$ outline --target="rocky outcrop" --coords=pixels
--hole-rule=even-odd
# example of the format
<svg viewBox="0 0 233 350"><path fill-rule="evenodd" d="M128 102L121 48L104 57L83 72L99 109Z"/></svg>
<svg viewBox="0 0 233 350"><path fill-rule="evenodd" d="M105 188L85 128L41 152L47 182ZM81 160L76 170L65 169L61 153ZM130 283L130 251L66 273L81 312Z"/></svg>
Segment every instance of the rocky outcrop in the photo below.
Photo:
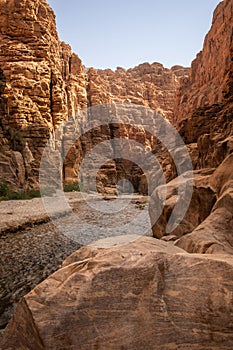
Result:
<svg viewBox="0 0 233 350"><path fill-rule="evenodd" d="M232 0L224 0L219 4L214 12L212 26L205 39L203 49L192 63L189 80L185 78L185 81L178 91L174 110L178 130L186 143L196 148L197 156L194 162L196 168L200 169L208 167L215 168L220 165L225 158L231 153L233 148L232 144L233 126L232 116L233 112L233 92L232 88L233 82L233 44L232 31L233 7Z"/></svg>
<svg viewBox="0 0 233 350"><path fill-rule="evenodd" d="M157 221L155 220L152 230L156 238L162 238L162 237L170 234L170 232L177 237L180 237L185 234L194 230L194 228L204 221L211 211L216 199L216 194L210 186L209 181L214 169L206 169L194 172L194 176L193 192L189 206L184 205L186 199L183 192L179 192L179 187L183 188L185 192L189 183L192 179L192 174L188 173L183 174L182 177L177 177L166 185L159 187L154 191L150 201L150 212L151 218L160 217ZM177 201L184 202L178 214L177 212L176 218L167 226L172 212L177 204ZM176 226L177 221L182 217L182 210L186 213L182 221ZM166 195L165 202L163 195L165 189L166 191ZM159 217L159 213L162 209L162 215Z"/></svg>
<svg viewBox="0 0 233 350"><path fill-rule="evenodd" d="M194 159L194 166L198 169L210 167L215 168L220 165L225 158L231 153L233 148L232 144L233 126L232 116L233 110L233 92L232 88L233 82L233 46L232 31L233 7L232 0L224 0L219 4L214 12L212 26L205 39L203 49L192 63L190 77L184 81L177 93L174 111L177 127L186 144L192 145L192 149L196 148L196 159Z"/></svg>
<svg viewBox="0 0 233 350"><path fill-rule="evenodd" d="M31 0L20 1L16 0L10 2L2 0L0 11L0 91L1 95L0 108L1 117L0 130L1 153L0 157L1 177L0 181L5 180L12 186L19 187L38 186L38 171L42 152L49 136L53 134L57 127L70 116L74 117L79 110L96 105L117 102L135 103L149 107L160 112L169 119L173 119L173 103L176 89L179 85L180 78L188 75L188 69L176 66L169 70L158 63L150 64L146 63L132 69L126 70L119 68L114 72L110 70L104 70L86 69L79 58L71 50L70 46L60 41L57 34L54 13L45 0L35 2ZM77 180L78 166L85 155L87 149L91 149L95 144L93 133L84 137L85 141L80 140L74 145L65 161L64 167L63 181L70 182ZM110 177L106 182L111 182L111 174L115 172L114 178L120 178L124 175L119 170L125 168L125 164L118 165L113 161L109 171ZM63 129L55 146L62 152L62 145L69 136ZM125 128L115 127L115 134L126 137L130 137ZM145 132L143 138L141 130L134 130L133 137L138 133L138 139L146 143L147 136ZM141 176L140 171L135 167L136 176ZM105 131L99 129L97 139ZM105 170L102 178L106 178L109 170ZM111 131L107 129L107 133L103 138L109 137Z"/></svg>
<svg viewBox="0 0 233 350"><path fill-rule="evenodd" d="M232 237L233 223L233 210L232 212L233 204L233 177L232 173L233 165L233 154L230 154L215 171L209 179L209 187L217 200L213 201L211 206L210 201L209 202L210 207L212 207L208 214L206 219L198 225L195 228L191 233L183 237L177 241L177 245L192 253L198 252L205 253L224 253L233 254L233 241Z"/></svg>
<svg viewBox="0 0 233 350"><path fill-rule="evenodd" d="M1 162L2 168L7 162L12 164L10 171L1 171L1 176L8 180L11 171L15 186L32 186L38 183L37 178L41 155L49 136L60 123L68 118L69 113L75 113L81 107L86 105L86 93L83 83L84 69L79 58L71 52L71 48L58 40L54 13L45 0L35 2L30 0L20 1L16 0L11 2L2 0L0 11L0 30L1 46L0 55L1 77L5 77L1 86L1 131L2 136L1 143L8 152L5 156L6 160ZM14 165L11 160L12 153L17 152L17 160ZM19 173L24 173L24 177L19 178Z"/></svg>
<svg viewBox="0 0 233 350"><path fill-rule="evenodd" d="M175 241L176 245L184 249L190 253L215 254L233 254L232 226L233 220L233 215L232 211L233 205L232 176L233 160L233 154L230 154L216 170L212 169L204 169L195 172L195 179L192 198L186 214L177 227L172 231L171 226L177 222L170 223L170 227L167 226L172 211L178 201L182 201L182 196L178 196L178 187L180 184L179 178L175 179L168 184L168 190L162 214L159 219L153 226L153 232L155 237ZM153 193L150 204L150 212L151 218L157 217L158 206L157 203L161 203L161 194L162 188L158 187ZM187 177L183 181L186 183L191 180ZM184 202L182 208L186 210ZM177 218L181 217L182 213L179 214Z"/></svg>
<svg viewBox="0 0 233 350"><path fill-rule="evenodd" d="M96 71L97 76L101 78L101 88L108 92L109 94L108 98L115 102L123 102L141 105L156 111L163 115L172 122L174 118L173 112L174 104L174 95L176 90L180 85L180 80L189 75L189 68L185 68L180 66L175 66L170 69L165 68L162 64L155 62L151 64L147 63L141 64L137 67L126 70L124 68L118 67L115 72L109 69Z"/></svg>
<svg viewBox="0 0 233 350"><path fill-rule="evenodd" d="M233 74L233 43L232 36L233 4L232 0L225 0L220 3L214 12L213 23L211 28L205 39L203 50L197 56L192 64L190 78L185 81L178 92L175 113L177 121L177 127L189 149L195 170L193 194L190 205L184 201L182 194L177 192L181 183L185 193L185 187L191 180L188 174L184 174L182 179L178 178L169 183L164 205L160 219L155 223L153 218L158 216L158 204L161 208L161 195L163 188L156 189L152 196L150 208L154 236L158 238L175 240L177 245L191 253L233 253L232 229L232 182L231 175L233 167L232 159L233 145L233 102L232 98ZM170 227L166 226L178 201L185 215L180 221L183 213L179 212L176 218L179 223L178 227L174 222L170 223ZM171 229L172 223L175 228Z"/></svg>
<svg viewBox="0 0 233 350"><path fill-rule="evenodd" d="M190 117L197 108L202 107L211 106L216 104L220 104L227 99L232 98L233 92L232 88L233 70L233 52L232 23L233 11L232 0L223 0L217 7L214 12L211 30L210 30L205 39L203 49L192 63L191 67L190 78L186 78L178 93L175 111L175 118L179 121Z"/></svg>
<svg viewBox="0 0 233 350"><path fill-rule="evenodd" d="M200 349L231 349L233 341L231 316L232 312L232 294L233 262L231 258L224 256L219 257L187 254L181 249L149 237L125 236L94 244L83 248L69 257L63 264L63 268L52 275L21 300L10 323L4 333L1 343L2 349L60 349L147 349Z"/></svg>

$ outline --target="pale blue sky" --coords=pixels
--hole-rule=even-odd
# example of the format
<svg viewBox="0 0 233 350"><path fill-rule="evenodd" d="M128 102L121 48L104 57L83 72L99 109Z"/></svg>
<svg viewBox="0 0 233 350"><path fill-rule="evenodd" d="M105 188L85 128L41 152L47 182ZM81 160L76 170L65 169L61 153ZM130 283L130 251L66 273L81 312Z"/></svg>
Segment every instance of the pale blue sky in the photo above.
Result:
<svg viewBox="0 0 233 350"><path fill-rule="evenodd" d="M211 25L213 11L220 0L66 0L48 0L57 17L57 25L60 38L71 45L74 52L77 53L87 67L104 68L114 68L120 66L127 68L132 67L144 62L161 62L166 68L177 64L188 66L202 48L204 37Z"/></svg>

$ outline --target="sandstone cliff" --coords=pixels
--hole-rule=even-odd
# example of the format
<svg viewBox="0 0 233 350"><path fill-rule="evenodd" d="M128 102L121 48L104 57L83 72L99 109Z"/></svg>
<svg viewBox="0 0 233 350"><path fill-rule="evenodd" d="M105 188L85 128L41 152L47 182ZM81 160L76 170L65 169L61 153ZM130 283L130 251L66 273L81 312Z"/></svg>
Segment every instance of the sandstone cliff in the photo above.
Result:
<svg viewBox="0 0 233 350"><path fill-rule="evenodd" d="M192 62L190 76L189 78L185 78L183 84L177 93L177 98L175 106L175 119L179 121L188 118L197 108L210 106L223 103L228 99L232 99L233 89L232 91L233 53L233 38L232 34L233 26L232 22L233 10L232 0L223 0L217 7L214 12L211 30L209 32L205 38L203 49L196 57L196 59Z"/></svg>
<svg viewBox="0 0 233 350"><path fill-rule="evenodd" d="M0 50L1 86L0 107L1 117L0 121L1 149L0 159L1 181L5 180L14 188L38 186L38 171L42 152L48 138L61 123L71 116L75 116L80 109L104 103L121 102L137 103L161 112L168 119L173 120L173 104L175 96L175 91L179 84L180 78L188 75L188 70L177 65L170 70L165 68L159 63L150 64L146 63L132 69L126 70L119 68L114 72L110 70L98 71L92 68L86 69L77 55L73 53L68 45L59 41L57 33L54 13L45 0L36 1L28 0L20 1L16 0L12 1L1 0L0 15ZM76 181L78 166L87 150L92 148L95 142L91 136L86 135L84 143L80 139L70 152L72 159L66 158L64 168L64 180L69 182ZM119 177L116 164L112 163L115 178ZM116 133L123 135L127 131L120 128ZM103 130L96 130L98 140ZM63 143L63 130L58 143ZM106 136L110 138L110 129Z"/></svg>
<svg viewBox="0 0 233 350"><path fill-rule="evenodd" d="M194 190L190 205L186 214L179 226L172 230L166 227L177 200L182 202L182 198L178 195L179 179L175 179L168 184L168 190L163 212L159 220L153 226L154 235L158 238L177 240L176 244L190 252L212 253L221 252L233 253L232 230L233 211L232 192L232 177L233 165L232 161L233 143L233 37L233 0L225 0L220 3L214 13L212 26L205 39L203 50L197 56L192 64L190 78L185 80L177 94L175 113L178 129L185 142L191 151L191 156L195 170L194 175ZM155 206L161 199L161 189L157 189L152 196L150 209L152 221L159 208ZM182 180L186 185L191 181L188 176ZM171 226L175 226L175 222L170 222Z"/></svg>
<svg viewBox="0 0 233 350"><path fill-rule="evenodd" d="M96 71L102 80L102 85L106 90L110 92L111 99L116 102L126 102L144 106L159 112L173 123L174 94L180 84L180 80L189 75L189 68L184 68L180 66L175 66L170 69L165 68L162 64L155 62L152 64L144 63L134 68L126 70L120 67L117 68L115 72L109 69Z"/></svg>
<svg viewBox="0 0 233 350"><path fill-rule="evenodd" d="M28 0L22 1L10 1L1 0L0 15L0 65L5 87L2 92L1 101L1 131L4 138L4 142L8 147L6 155L9 159L17 155L18 163L12 168L11 178L16 185L32 185L37 182L37 176L41 153L49 135L57 124L68 117L67 96L65 78L65 63L62 55L64 51L71 53L68 60L72 60L71 52L59 42L57 34L54 14L52 10L44 0L36 2ZM28 151L32 153L30 164L24 154L26 142ZM2 168L1 177L9 179ZM19 173L25 173L24 177L19 178Z"/></svg>
<svg viewBox="0 0 233 350"><path fill-rule="evenodd" d="M232 46L233 0L223 0L216 9L211 29L205 40L203 50L193 62L190 77L182 79L183 84L177 94L175 113L178 128L189 149L195 171L192 197L187 206L183 193L193 179L189 172L175 178L176 170L162 148L160 157L174 179L165 186L158 186L151 196L150 212L154 236L161 241L146 237L131 237L117 238L83 248L68 258L61 269L37 287L21 300L1 340L1 348L44 349L80 348L123 349L232 349L233 339L232 310L233 198L233 117L232 87L233 83L232 58ZM79 108L114 101L136 101L140 104L162 110L171 119L170 98L167 104L160 105L155 91L152 101L143 95L152 88L147 79L152 79L146 72L160 69L171 78L170 73L157 64L139 66L145 70L138 82L134 75L138 68L127 71L118 68L116 72L108 71L85 70L77 56L73 56L68 46L60 44L63 54L63 68L60 72L68 102L65 116ZM101 140L111 140L119 135L138 140L155 152L160 145L141 129L121 125L120 121L116 124L110 123L85 134L72 148L65 164L65 177L72 180L83 156ZM116 182L118 176L133 171L130 164L114 162L105 164L100 180L106 185ZM0 137L3 146L3 155L18 158L26 147L19 134L11 140L18 150L12 149L3 127ZM7 91L8 78L4 68L0 75L0 107L7 117ZM60 121L59 113L57 118L46 130L53 131ZM174 219L171 213L179 201L181 203ZM167 88L160 93L171 97L172 88ZM114 104L107 115L118 114ZM137 86L129 87L128 76ZM114 155L114 149L109 144L109 154ZM162 215L154 222L162 205ZM72 132L67 132L68 146ZM160 91L161 85L156 82L156 91ZM58 87L54 79L51 90ZM134 180L141 175L138 168ZM141 121L144 114L135 114ZM181 162L185 164L186 160L181 153ZM183 208L188 210L182 220ZM75 68L71 79L72 61ZM172 241L166 243L160 240Z"/></svg>
<svg viewBox="0 0 233 350"><path fill-rule="evenodd" d="M233 119L232 121L233 107L233 24L233 4L232 0L223 0L217 7L213 16L213 22L210 30L205 39L203 50L198 54L196 59L193 61L189 80L184 83L178 91L175 107L175 118L177 121L177 127L185 142L197 150L197 157L194 161L197 168L202 168L211 167L216 168L232 151Z"/></svg>

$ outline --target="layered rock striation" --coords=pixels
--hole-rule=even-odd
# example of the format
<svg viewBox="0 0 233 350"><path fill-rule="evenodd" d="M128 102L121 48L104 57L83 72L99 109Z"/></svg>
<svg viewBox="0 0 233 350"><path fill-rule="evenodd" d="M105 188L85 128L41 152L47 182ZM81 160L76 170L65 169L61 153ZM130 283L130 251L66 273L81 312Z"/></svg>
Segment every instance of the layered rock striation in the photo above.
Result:
<svg viewBox="0 0 233 350"><path fill-rule="evenodd" d="M185 203L178 192L181 183L185 186L191 181L188 174L181 179L177 178L168 184L168 188L162 214L157 222L153 226L153 234L158 238L175 240L177 245L192 253L198 252L203 253L233 253L232 230L233 211L232 192L232 175L233 165L232 161L233 143L233 54L233 38L232 34L233 26L233 0L225 0L218 5L214 13L212 26L205 39L203 50L197 56L192 64L190 78L186 80L178 91L175 112L175 117L177 121L177 127L188 148L189 148L195 171L193 193L190 204L185 206ZM183 213L179 212L177 219L181 221L177 227L173 220L174 230L168 229L167 224L177 201L183 202L184 213L188 209L184 217L180 220ZM162 188L155 190L152 196L150 210L152 221L158 211L156 204L161 202Z"/></svg>
<svg viewBox="0 0 233 350"><path fill-rule="evenodd" d="M233 340L231 314L232 316L232 285L233 263L232 258L225 256L206 256L199 254L191 255L176 247L149 237L125 236L90 245L71 255L63 264L63 268L52 275L21 300L3 336L1 343L2 349L63 349L150 349L168 350L173 349L231 349Z"/></svg>
<svg viewBox="0 0 233 350"><path fill-rule="evenodd" d="M61 123L74 116L82 109L96 105L117 102L134 103L148 107L161 113L169 120L173 120L173 104L176 90L182 77L187 75L189 70L178 66L168 70L158 63L146 63L132 69L126 70L119 68L114 72L110 70L104 70L86 69L77 55L72 52L70 46L60 41L57 34L54 13L45 0L35 2L31 0L20 1L16 0L10 2L1 0L0 17L0 63L1 95L0 107L1 117L0 121L1 149L0 161L1 173L1 181L5 180L14 188L38 186L38 173L42 152L47 141ZM72 157L65 159L63 180L69 182L75 181L77 177L78 166L87 149L92 148L95 143L92 135L85 135L84 141L79 140L73 148ZM127 135L125 127L115 127L115 133L122 136L131 138L130 131ZM120 178L123 174L118 175L119 169L126 166L119 166L113 162L111 167L115 178ZM62 137L69 138L65 130L61 130L60 137L57 141L58 149L64 141ZM94 138L99 139L106 131L98 129ZM109 138L110 131L108 129L102 139ZM138 140L142 139L141 135L142 131L138 130ZM148 137L144 131L144 141ZM132 137L135 138L135 129ZM141 171L135 170L139 175Z"/></svg>
<svg viewBox="0 0 233 350"><path fill-rule="evenodd" d="M232 23L233 9L231 0L223 0L217 7L214 12L211 29L206 36L205 39L202 51L197 55L191 66L191 70L189 78L185 78L182 86L177 92L177 98L175 106L175 118L178 122L191 116L196 109L202 108L224 103L228 99L232 99L233 90L232 89L232 80L233 62L232 58L233 54L233 43L232 32L233 28Z"/></svg>
<svg viewBox="0 0 233 350"><path fill-rule="evenodd" d="M1 84L1 133L4 140L0 142L5 145L6 153L9 164L12 157L17 159L16 163L5 174L3 161L1 176L8 181L10 176L12 184L24 186L32 186L38 184L38 171L42 152L48 138L56 126L68 118L69 113L73 113L82 105L86 106L86 97L83 103L83 85L82 80L83 68L81 62L77 56L72 54L69 46L59 41L57 33L54 13L45 0L35 2L30 0L20 1L1 1L0 11L0 66L4 84ZM25 173L24 177L19 178L19 173Z"/></svg>
<svg viewBox="0 0 233 350"><path fill-rule="evenodd" d="M174 115L173 111L174 105L174 95L176 90L180 85L180 80L189 76L189 68L185 68L180 66L175 66L170 69L165 68L162 64L155 62L153 64L145 63L141 64L137 67L126 70L124 68L118 67L115 72L109 69L103 70L98 70L97 73L101 78L103 87L110 92L111 99L116 102L123 102L132 103L138 105L142 105L158 112L163 115L173 123Z"/></svg>

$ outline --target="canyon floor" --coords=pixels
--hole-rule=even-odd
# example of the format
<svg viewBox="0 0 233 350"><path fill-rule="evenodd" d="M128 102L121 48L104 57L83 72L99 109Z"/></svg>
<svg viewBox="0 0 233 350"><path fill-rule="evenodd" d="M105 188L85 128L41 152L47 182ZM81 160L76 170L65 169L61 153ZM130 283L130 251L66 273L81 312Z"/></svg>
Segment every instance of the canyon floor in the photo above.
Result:
<svg viewBox="0 0 233 350"><path fill-rule="evenodd" d="M131 196L122 196L116 208L113 200L107 201L96 195L75 192L65 194L74 214L78 214L78 218L65 210L57 210L54 212L55 218L51 222L40 198L22 201L5 201L0 203L0 248L1 252L0 261L0 328L4 328L12 315L14 309L21 297L27 293L43 280L60 267L63 260L80 247L105 236L127 234L129 229L128 222L135 233L151 235L148 215L143 215L144 219L140 218L140 225L132 220L148 210L147 197L135 195ZM116 209L115 215L90 209L90 205L94 205L100 208L106 205ZM78 236L74 241L72 238L75 228L78 232ZM120 206L123 210L118 211ZM88 232L86 225L88 221Z"/></svg>

